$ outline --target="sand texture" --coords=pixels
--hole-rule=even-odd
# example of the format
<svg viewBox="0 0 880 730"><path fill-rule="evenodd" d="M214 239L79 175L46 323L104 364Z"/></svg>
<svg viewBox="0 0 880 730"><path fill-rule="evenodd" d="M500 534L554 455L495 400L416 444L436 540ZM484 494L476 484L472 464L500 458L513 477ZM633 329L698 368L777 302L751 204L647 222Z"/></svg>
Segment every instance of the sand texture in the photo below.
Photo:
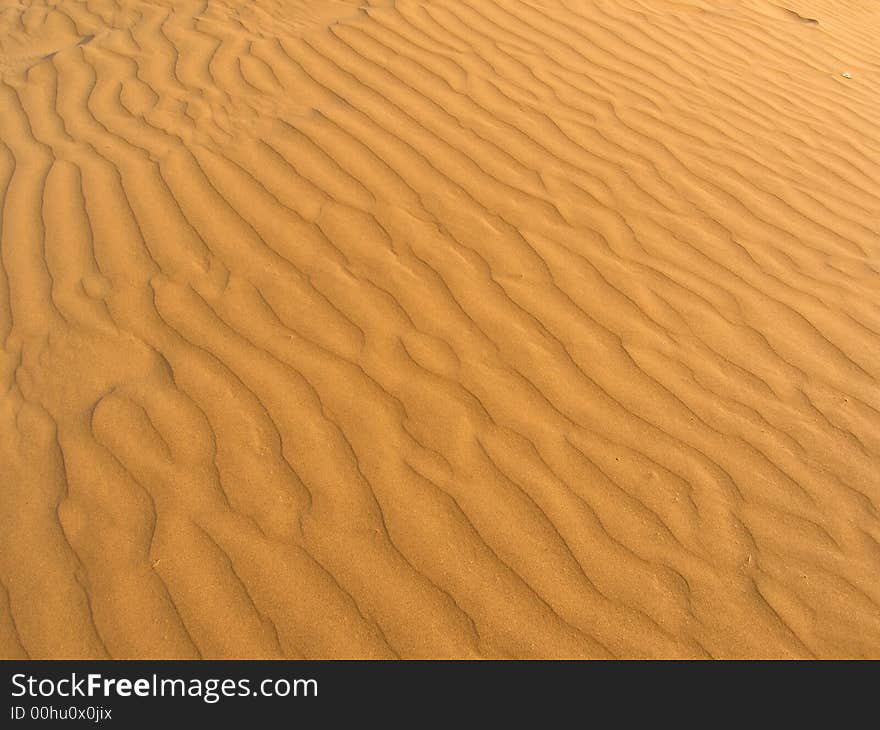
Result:
<svg viewBox="0 0 880 730"><path fill-rule="evenodd" d="M880 657L880 5L867 0L0 0L0 658Z"/></svg>

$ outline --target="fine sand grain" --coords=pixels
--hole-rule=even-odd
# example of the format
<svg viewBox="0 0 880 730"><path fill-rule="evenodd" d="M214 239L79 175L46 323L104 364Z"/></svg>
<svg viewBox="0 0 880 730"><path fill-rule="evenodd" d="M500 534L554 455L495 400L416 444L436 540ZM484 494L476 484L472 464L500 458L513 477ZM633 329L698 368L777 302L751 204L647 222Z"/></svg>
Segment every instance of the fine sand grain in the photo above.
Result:
<svg viewBox="0 0 880 730"><path fill-rule="evenodd" d="M0 657L64 658L439 657L880 657L880 7L868 0L0 0Z"/></svg>

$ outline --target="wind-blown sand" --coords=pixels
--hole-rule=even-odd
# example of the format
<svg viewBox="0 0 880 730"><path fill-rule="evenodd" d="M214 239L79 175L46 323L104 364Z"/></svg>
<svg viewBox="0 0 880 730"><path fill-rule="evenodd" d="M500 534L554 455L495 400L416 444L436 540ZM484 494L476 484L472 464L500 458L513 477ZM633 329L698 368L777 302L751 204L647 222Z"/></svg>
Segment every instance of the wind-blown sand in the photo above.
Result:
<svg viewBox="0 0 880 730"><path fill-rule="evenodd" d="M880 9L869 0L152 0L0 1L0 657L256 657L880 657Z"/></svg>

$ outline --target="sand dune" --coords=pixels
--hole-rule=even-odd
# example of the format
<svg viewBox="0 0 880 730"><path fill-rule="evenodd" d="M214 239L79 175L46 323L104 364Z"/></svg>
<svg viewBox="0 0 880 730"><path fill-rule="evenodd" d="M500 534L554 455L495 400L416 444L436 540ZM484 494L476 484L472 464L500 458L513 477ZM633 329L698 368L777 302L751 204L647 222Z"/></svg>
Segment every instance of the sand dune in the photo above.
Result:
<svg viewBox="0 0 880 730"><path fill-rule="evenodd" d="M841 0L0 0L0 656L44 658L445 657L880 657L880 13L873 1Z"/></svg>

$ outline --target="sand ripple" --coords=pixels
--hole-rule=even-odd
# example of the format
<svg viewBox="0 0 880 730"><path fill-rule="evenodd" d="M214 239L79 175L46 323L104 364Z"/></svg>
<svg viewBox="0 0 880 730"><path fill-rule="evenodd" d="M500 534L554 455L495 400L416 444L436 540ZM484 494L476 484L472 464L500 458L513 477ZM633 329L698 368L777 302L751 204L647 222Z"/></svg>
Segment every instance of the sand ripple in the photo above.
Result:
<svg viewBox="0 0 880 730"><path fill-rule="evenodd" d="M0 1L0 657L880 657L880 96L877 10L865 2L734 0L144 0Z"/></svg>

